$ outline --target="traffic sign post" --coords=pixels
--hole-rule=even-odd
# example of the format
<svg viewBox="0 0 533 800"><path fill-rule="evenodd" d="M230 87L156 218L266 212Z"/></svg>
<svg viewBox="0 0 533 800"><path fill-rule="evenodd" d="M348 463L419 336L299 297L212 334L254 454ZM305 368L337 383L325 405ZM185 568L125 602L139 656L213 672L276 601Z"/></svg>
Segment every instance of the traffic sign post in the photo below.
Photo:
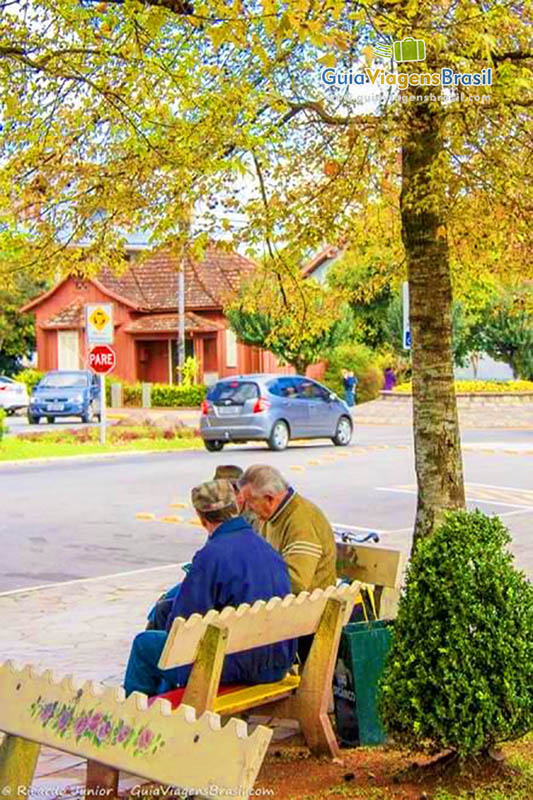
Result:
<svg viewBox="0 0 533 800"><path fill-rule="evenodd" d="M99 304L88 304L85 306L86 316L86 331L87 343L89 346L101 344L114 344L113 304L101 303Z"/></svg>
<svg viewBox="0 0 533 800"><path fill-rule="evenodd" d="M409 287L408 282L404 282L402 287L403 313L402 347L407 350L411 350L411 334L410 329L409 306Z"/></svg>
<svg viewBox="0 0 533 800"><path fill-rule="evenodd" d="M89 368L100 376L100 443L105 445L106 439L106 394L105 375L113 370L116 365L116 354L112 347L106 344L93 347L89 354Z"/></svg>

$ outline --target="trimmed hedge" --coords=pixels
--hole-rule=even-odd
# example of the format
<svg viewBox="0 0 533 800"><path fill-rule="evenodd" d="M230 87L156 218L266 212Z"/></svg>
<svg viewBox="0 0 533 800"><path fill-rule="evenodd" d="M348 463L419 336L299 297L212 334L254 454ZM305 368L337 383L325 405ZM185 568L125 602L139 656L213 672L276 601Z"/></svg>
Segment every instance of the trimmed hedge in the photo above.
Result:
<svg viewBox="0 0 533 800"><path fill-rule="evenodd" d="M398 745L437 752L450 748L463 757L479 754L500 743L521 737L533 728L533 585L513 566L513 557L508 551L511 536L498 517L486 517L482 512L447 512L443 522L432 536L419 542L408 568L406 583L395 622L393 641L380 687L380 709L386 728Z"/></svg>
<svg viewBox="0 0 533 800"><path fill-rule="evenodd" d="M455 389L456 393L512 393L533 392L533 381L518 380L508 381L459 380L455 382ZM395 387L394 392L405 394L412 394L412 386L411 382L406 382Z"/></svg>
<svg viewBox="0 0 533 800"><path fill-rule="evenodd" d="M184 386L154 383L151 390L151 401L152 407L162 407L166 408L181 407L198 407L206 396L207 387L203 385ZM133 384L109 378L106 382L106 394L108 405L111 400L111 384L121 383L123 394L123 406L128 407L141 407L142 399L142 384L138 382Z"/></svg>
<svg viewBox="0 0 533 800"><path fill-rule="evenodd" d="M2 408L0 408L0 442L1 442L6 431L5 421L6 415L6 411Z"/></svg>

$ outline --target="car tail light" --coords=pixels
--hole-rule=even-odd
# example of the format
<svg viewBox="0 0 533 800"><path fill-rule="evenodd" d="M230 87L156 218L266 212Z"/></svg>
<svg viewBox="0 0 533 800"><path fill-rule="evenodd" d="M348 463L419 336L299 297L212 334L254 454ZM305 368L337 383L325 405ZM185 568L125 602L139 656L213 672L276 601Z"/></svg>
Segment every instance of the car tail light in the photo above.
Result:
<svg viewBox="0 0 533 800"><path fill-rule="evenodd" d="M7 386L5 385L0 385L0 391L6 390L7 388Z"/></svg>
<svg viewBox="0 0 533 800"><path fill-rule="evenodd" d="M209 406L208 402L204 399L201 404L201 414L206 416L209 412Z"/></svg>
<svg viewBox="0 0 533 800"><path fill-rule="evenodd" d="M265 411L270 408L270 403L266 398L259 397L256 401L251 412L256 413L260 413Z"/></svg>

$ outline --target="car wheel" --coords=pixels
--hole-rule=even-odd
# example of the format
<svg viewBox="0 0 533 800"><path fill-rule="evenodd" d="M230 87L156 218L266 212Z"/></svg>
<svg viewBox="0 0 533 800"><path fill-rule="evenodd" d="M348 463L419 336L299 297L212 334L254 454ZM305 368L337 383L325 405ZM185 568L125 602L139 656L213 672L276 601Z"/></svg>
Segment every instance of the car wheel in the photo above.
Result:
<svg viewBox="0 0 533 800"><path fill-rule="evenodd" d="M290 438L289 428L283 420L278 420L273 427L268 442L269 448L274 451L281 451L287 448Z"/></svg>
<svg viewBox="0 0 533 800"><path fill-rule="evenodd" d="M40 420L40 416L35 416L28 413L27 417L29 425L30 424L39 424Z"/></svg>
<svg viewBox="0 0 533 800"><path fill-rule="evenodd" d="M224 446L224 442L219 440L204 440L204 445L206 449L210 452L218 452L222 450Z"/></svg>
<svg viewBox="0 0 533 800"><path fill-rule="evenodd" d="M51 416L48 416L46 417L47 423L52 424L55 422L55 417Z"/></svg>
<svg viewBox="0 0 533 800"><path fill-rule="evenodd" d="M345 446L349 445L352 437L353 429L353 424L346 416L342 416L338 421L335 436L331 439L336 446Z"/></svg>
<svg viewBox="0 0 533 800"><path fill-rule="evenodd" d="M5 408L6 414L7 416L11 416L14 415L15 411L15 409L13 408L7 408L6 410Z"/></svg>
<svg viewBox="0 0 533 800"><path fill-rule="evenodd" d="M92 423L94 420L94 407L92 403L90 403L87 408L87 411L85 412L81 415L81 419L83 423Z"/></svg>

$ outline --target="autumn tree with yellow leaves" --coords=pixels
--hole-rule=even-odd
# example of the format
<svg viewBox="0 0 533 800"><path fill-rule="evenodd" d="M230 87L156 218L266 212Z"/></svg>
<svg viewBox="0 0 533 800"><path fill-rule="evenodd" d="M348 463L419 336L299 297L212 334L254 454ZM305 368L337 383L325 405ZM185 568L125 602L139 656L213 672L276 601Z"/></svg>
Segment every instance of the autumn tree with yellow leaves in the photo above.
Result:
<svg viewBox="0 0 533 800"><path fill-rule="evenodd" d="M255 252L266 243L274 276L290 270L277 255L287 243L304 253L351 235L354 220L385 195L399 220L396 240L410 287L414 406L414 426L418 500L415 539L431 534L446 509L464 506L464 488L451 356L452 248L460 248L449 221L480 200L473 218L463 220L468 254L475 253L475 237L492 270L528 267L517 256L527 250L530 234L527 223L533 203L531 184L531 1L521 0L508 4L489 0L365 0L361 2L301 0L132 0L101 2L62 0L24 0L2 4L0 23L0 83L3 129L0 192L3 281L24 269L52 277L61 271L92 272L105 263L120 270L125 230L149 227L154 245L181 248L184 235L182 221L192 207L196 217L186 244L195 255L220 228ZM400 65L411 76L448 68L463 74L492 69L492 83L483 102L473 99L482 89L467 84L444 95L440 86L431 86L431 92L383 86L375 106L365 111L346 87L325 85L322 69L392 71L391 65L374 57L373 45L409 37L425 41L425 61ZM463 266L476 274L477 260Z"/></svg>

